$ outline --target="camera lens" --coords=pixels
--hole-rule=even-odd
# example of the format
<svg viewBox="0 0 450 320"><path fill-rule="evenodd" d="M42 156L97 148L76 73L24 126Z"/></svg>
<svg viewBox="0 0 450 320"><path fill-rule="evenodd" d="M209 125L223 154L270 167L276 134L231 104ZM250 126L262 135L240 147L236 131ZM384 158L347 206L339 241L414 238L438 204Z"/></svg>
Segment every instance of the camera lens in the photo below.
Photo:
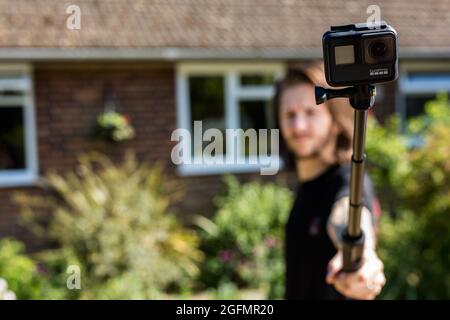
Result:
<svg viewBox="0 0 450 320"><path fill-rule="evenodd" d="M395 61L395 46L394 37L387 35L374 35L376 36L372 35L363 40L364 56L365 63L373 65L376 64L380 64Z"/></svg>
<svg viewBox="0 0 450 320"><path fill-rule="evenodd" d="M385 42L383 41L379 41L379 40L371 43L369 47L369 52L372 57L376 59L381 58L384 56L387 51L388 48Z"/></svg>

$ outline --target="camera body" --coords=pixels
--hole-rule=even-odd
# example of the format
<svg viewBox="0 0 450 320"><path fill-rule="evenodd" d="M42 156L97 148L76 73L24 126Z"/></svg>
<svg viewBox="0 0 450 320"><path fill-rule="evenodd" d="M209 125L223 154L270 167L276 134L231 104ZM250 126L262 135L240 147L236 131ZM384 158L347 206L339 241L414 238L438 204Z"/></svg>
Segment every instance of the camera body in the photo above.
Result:
<svg viewBox="0 0 450 320"><path fill-rule="evenodd" d="M381 83L395 80L398 76L397 33L393 28L382 21L378 27L371 27L366 23L337 26L330 27L330 31L325 32L322 39L326 80L329 85L334 87Z"/></svg>

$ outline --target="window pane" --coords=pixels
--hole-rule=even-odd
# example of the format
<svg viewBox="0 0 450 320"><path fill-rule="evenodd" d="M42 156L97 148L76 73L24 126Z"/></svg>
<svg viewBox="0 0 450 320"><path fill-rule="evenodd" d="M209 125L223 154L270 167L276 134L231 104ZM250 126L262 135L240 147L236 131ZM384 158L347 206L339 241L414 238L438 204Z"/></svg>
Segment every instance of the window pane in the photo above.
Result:
<svg viewBox="0 0 450 320"><path fill-rule="evenodd" d="M25 169L25 148L24 143L23 120L23 108L19 106L20 107L0 107L0 170L11 169Z"/></svg>
<svg viewBox="0 0 450 320"><path fill-rule="evenodd" d="M240 79L240 83L242 86L246 86L267 85L271 85L273 84L275 79L273 74L269 73L270 74L245 74L241 75Z"/></svg>
<svg viewBox="0 0 450 320"><path fill-rule="evenodd" d="M426 103L427 102L435 99L435 95L433 94L425 94L427 95L413 96L407 96L406 101L406 118L409 119L407 118L418 116L423 114L424 112L424 107Z"/></svg>
<svg viewBox="0 0 450 320"><path fill-rule="evenodd" d="M221 130L223 134L225 128L224 117L224 80L222 76L191 76L189 79L189 88L191 112L191 125L193 130L194 121L202 121L202 132L210 128L215 128ZM211 142L208 141L203 143L203 149ZM192 134L192 140L194 137Z"/></svg>
<svg viewBox="0 0 450 320"><path fill-rule="evenodd" d="M439 88L448 87L450 86L450 74L447 72L436 72L432 73L419 72L415 73L408 74L407 80L407 84L412 87L416 87L420 89L422 87L431 85L439 90Z"/></svg>
<svg viewBox="0 0 450 320"><path fill-rule="evenodd" d="M258 140L259 138L258 129L269 129L274 127L273 111L271 101L240 101L240 113L241 127L244 131L250 128L255 129L258 135ZM245 143L242 143L242 151L246 156L250 155L250 143L249 139L245 139ZM267 149L270 154L270 132L268 132L267 137ZM258 142L257 142L259 147L259 140ZM258 155L253 153L251 154Z"/></svg>
<svg viewBox="0 0 450 320"><path fill-rule="evenodd" d="M0 92L0 95L4 97L19 97L23 96L23 92L21 91L7 90L5 90Z"/></svg>

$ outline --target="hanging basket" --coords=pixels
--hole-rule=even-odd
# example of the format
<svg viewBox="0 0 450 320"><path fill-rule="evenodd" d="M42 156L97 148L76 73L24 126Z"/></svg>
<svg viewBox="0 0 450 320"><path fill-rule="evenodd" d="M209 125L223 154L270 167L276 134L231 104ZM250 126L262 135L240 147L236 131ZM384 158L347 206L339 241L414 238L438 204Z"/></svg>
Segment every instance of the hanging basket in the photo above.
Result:
<svg viewBox="0 0 450 320"><path fill-rule="evenodd" d="M96 123L95 134L97 137L105 139L114 142L121 142L133 139L135 135L135 130L131 124L128 116L122 114L115 111L107 111L97 116Z"/></svg>

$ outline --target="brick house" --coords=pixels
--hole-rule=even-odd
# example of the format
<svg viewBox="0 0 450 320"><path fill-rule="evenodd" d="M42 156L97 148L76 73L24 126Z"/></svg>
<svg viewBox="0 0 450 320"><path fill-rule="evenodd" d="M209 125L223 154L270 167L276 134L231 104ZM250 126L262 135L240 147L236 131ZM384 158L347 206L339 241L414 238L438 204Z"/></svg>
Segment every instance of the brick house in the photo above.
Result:
<svg viewBox="0 0 450 320"><path fill-rule="evenodd" d="M175 143L169 138L175 128L191 128L193 120L203 120L204 124L220 128L245 127L269 127L272 121L269 116L272 82L291 63L321 58L321 34L332 25L367 21L366 9L374 1L334 1L254 0L210 1L176 0L155 1L123 0L119 1L93 0L63 1L0 0L0 203L0 238L9 235L31 242L29 236L17 223L17 209L10 199L14 191L42 192L38 187L39 179L50 169L65 171L75 168L77 154L91 150L101 151L114 159L120 159L125 149L134 149L141 160L151 162L160 161L166 165L169 177L181 180L187 187L186 196L178 211L209 213L213 196L223 190L221 175L228 172L235 173L243 180L259 177L258 166L176 166L171 162L170 153ZM397 111L403 119L423 112L423 103L439 91L450 91L450 2L443 0L421 1L384 1L375 1L380 6L382 17L397 29L399 36L401 77L399 81L378 87L379 96L373 113L381 120ZM97 115L105 109L105 94L108 90L114 94L119 110L129 115L136 130L135 139L119 144L113 144L92 139L90 133ZM66 24L73 14L67 7L76 4L81 12L80 29L69 29ZM267 180L281 179L293 184L295 177L287 171L276 176L262 177Z"/></svg>

